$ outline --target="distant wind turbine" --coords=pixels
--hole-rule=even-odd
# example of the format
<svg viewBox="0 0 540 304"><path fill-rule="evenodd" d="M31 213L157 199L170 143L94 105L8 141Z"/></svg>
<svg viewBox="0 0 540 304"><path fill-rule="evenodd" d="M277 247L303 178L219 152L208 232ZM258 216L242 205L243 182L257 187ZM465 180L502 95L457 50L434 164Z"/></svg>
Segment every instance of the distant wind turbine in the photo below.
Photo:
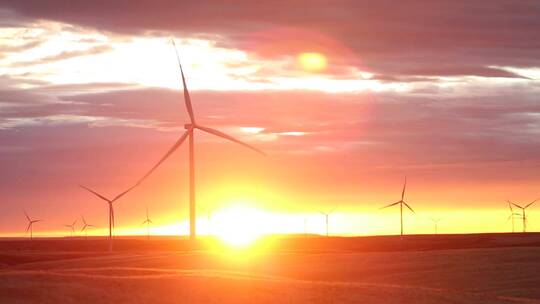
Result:
<svg viewBox="0 0 540 304"><path fill-rule="evenodd" d="M508 206L510 210L510 214L507 219L507 221L511 220L512 226L512 233L516 232L515 231L515 217L517 216L521 216L521 214L513 211L512 203L508 200L507 199Z"/></svg>
<svg viewBox="0 0 540 304"><path fill-rule="evenodd" d="M66 227L70 229L70 236L72 239L75 232L75 226L77 222L77 220L76 220L71 224L63 225Z"/></svg>
<svg viewBox="0 0 540 304"><path fill-rule="evenodd" d="M90 227L94 227L96 226L87 223L84 217L82 217L83 225L81 231L82 233L84 230L85 234L85 239L87 239L87 234L89 226Z"/></svg>
<svg viewBox="0 0 540 304"><path fill-rule="evenodd" d="M31 219L28 214L27 214L25 210L24 213L27 219L28 223L28 225L25 231L26 235L30 230L30 236L31 242L33 239L33 224L39 222L43 220L37 219Z"/></svg>
<svg viewBox="0 0 540 304"><path fill-rule="evenodd" d="M149 217L148 208L146 208L146 220L140 225L147 225L147 240L149 240L150 236L150 224L153 224L152 220Z"/></svg>
<svg viewBox="0 0 540 304"><path fill-rule="evenodd" d="M535 203L538 199L537 199L524 206L521 206L516 204L512 202L509 202L513 205L517 207L522 210L523 231L524 232L526 232L527 223L526 210L529 207Z"/></svg>
<svg viewBox="0 0 540 304"><path fill-rule="evenodd" d="M136 186L137 185L133 186L115 197L111 200L89 188L85 186L81 185L80 186L80 187L88 191L103 200L107 202L109 211L109 251L112 251L113 247L113 230L115 223L113 204L116 201L126 194Z"/></svg>
<svg viewBox="0 0 540 304"><path fill-rule="evenodd" d="M139 181L137 185L141 183L145 179L163 162L176 150L180 147L185 140L189 137L189 182L190 202L189 206L190 212L190 240L196 240L196 205L195 201L196 197L195 186L195 163L194 140L194 133L195 129L217 136L236 143L259 153L265 155L262 151L229 135L215 129L203 126L197 123L195 117L188 89L179 56L174 40L171 40L175 50L180 71L182 81L185 105L190 119L189 123L184 125L186 131L181 135L177 141L168 151Z"/></svg>
<svg viewBox="0 0 540 304"><path fill-rule="evenodd" d="M401 237L403 234L403 205L405 205L411 212L415 213L415 212L404 200L404 196L406 188L407 180L406 176L405 178L404 187L403 187L401 199L400 201L390 204L379 209L383 209L396 205L400 204L400 221L401 233Z"/></svg>
<svg viewBox="0 0 540 304"><path fill-rule="evenodd" d="M325 216L326 231L326 235L328 238L329 234L329 216L335 211L337 207L332 208L329 212L319 211L321 214Z"/></svg>
<svg viewBox="0 0 540 304"><path fill-rule="evenodd" d="M443 219L441 218L436 218L438 219L432 218L430 218L431 220L434 224L434 228L435 234L438 234L438 223Z"/></svg>

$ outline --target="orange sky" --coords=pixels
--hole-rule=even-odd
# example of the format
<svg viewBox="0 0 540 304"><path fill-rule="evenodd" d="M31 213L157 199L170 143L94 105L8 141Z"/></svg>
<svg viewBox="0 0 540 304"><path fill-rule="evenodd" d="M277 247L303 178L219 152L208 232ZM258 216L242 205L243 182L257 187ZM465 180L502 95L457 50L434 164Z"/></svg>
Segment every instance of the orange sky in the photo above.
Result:
<svg viewBox="0 0 540 304"><path fill-rule="evenodd" d="M227 228L234 217L241 227L254 225L237 218L256 217L260 233L325 233L324 219L317 211L337 208L330 222L331 233L342 235L392 234L399 232L398 208L378 210L381 206L398 200L405 175L409 178L406 200L418 213L404 217L406 233L432 233L432 217L445 219L438 224L440 233L508 231L506 198L525 203L539 197L540 106L538 100L540 72L537 45L538 32L518 22L522 9L508 9L504 16L497 10L486 10L482 20L460 10L459 5L432 3L430 8L412 3L400 10L343 1L329 11L318 2L307 9L295 4L275 19L266 19L264 3L257 7L245 2L235 10L225 9L219 14L209 6L167 7L139 3L124 8L119 2L104 10L84 3L77 10L59 0L47 6L6 1L0 8L0 86L1 183L0 235L21 235L26 225L22 210L45 221L36 226L36 235L67 233L62 227L83 215L97 227L91 234L104 234L107 226L107 206L76 186L83 183L111 197L133 184L179 137L188 118L179 86L179 74L169 37L176 37L198 121L244 140L268 153L264 158L240 146L198 133L196 137L197 198L199 206L216 210L210 224L200 208L199 232L210 233ZM116 203L118 234L146 233L141 224L147 205L155 223L153 234L187 233L188 200L187 149L182 147L140 187ZM521 40L496 30L496 24L503 18ZM529 215L529 230L540 230L540 221L533 206ZM187 10L195 12L180 22L173 13Z"/></svg>

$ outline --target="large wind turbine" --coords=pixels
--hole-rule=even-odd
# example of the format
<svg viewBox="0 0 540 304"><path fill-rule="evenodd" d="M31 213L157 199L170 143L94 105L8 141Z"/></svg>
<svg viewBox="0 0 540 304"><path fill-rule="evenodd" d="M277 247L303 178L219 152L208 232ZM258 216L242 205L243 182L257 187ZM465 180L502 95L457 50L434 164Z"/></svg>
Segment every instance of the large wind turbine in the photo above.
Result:
<svg viewBox="0 0 540 304"><path fill-rule="evenodd" d="M509 202L513 205L517 207L522 210L523 231L524 232L526 232L527 220L526 213L526 209L535 203L538 199L537 199L524 206L521 206L516 204L512 202Z"/></svg>
<svg viewBox="0 0 540 304"><path fill-rule="evenodd" d="M82 185L80 185L80 187L90 192L101 199L107 202L109 211L109 251L112 251L113 245L113 229L115 224L114 219L114 214L113 203L119 199L127 193L136 186L136 185L121 193L115 197L111 200L89 188Z"/></svg>
<svg viewBox="0 0 540 304"><path fill-rule="evenodd" d="M408 209L414 213L416 212L404 201L404 196L406 188L407 180L406 176L405 178L404 187L403 187L401 199L400 201L390 204L379 209L382 209L390 207L396 205L400 204L400 221L401 233L401 237L403 234L403 205L405 205Z"/></svg>
<svg viewBox="0 0 540 304"><path fill-rule="evenodd" d="M512 203L508 200L507 199L508 206L510 210L510 214L507 219L507 221L511 220L512 226L512 233L516 232L515 231L515 216L521 216L521 214L514 212L512 205Z"/></svg>
<svg viewBox="0 0 540 304"><path fill-rule="evenodd" d="M197 123L195 117L188 89L179 56L174 40L171 40L174 46L180 71L181 75L183 90L185 104L190 119L188 123L184 125L186 130L169 150L157 163L153 168L140 179L137 185L141 183L146 178L166 159L176 150L180 147L185 140L189 138L189 194L190 224L190 239L195 241L196 235L196 206L195 177L195 163L194 140L194 133L195 129L214 135L239 144L261 154L266 155L262 151L229 135L215 129L203 126Z"/></svg>
<svg viewBox="0 0 540 304"><path fill-rule="evenodd" d="M70 229L70 236L72 239L75 231L75 225L77 222L77 220L76 220L71 224L63 225L66 227Z"/></svg>
<svg viewBox="0 0 540 304"><path fill-rule="evenodd" d="M146 223L147 227L147 240L149 240L150 234L150 224L153 224L152 220L149 217L148 208L146 208L146 220L140 225L145 225Z"/></svg>
<svg viewBox="0 0 540 304"><path fill-rule="evenodd" d="M39 222L43 220L37 219L31 219L28 214L27 214L25 210L24 213L27 219L28 223L28 225L25 231L25 233L29 233L27 232L30 231L30 236L32 242L33 239L33 224Z"/></svg>
<svg viewBox="0 0 540 304"><path fill-rule="evenodd" d="M320 211L319 212L323 215L325 216L326 232L326 237L330 236L329 235L329 216L334 212L337 207L334 207L333 209L328 212Z"/></svg>
<svg viewBox="0 0 540 304"><path fill-rule="evenodd" d="M87 239L87 231L89 227L95 227L94 225L88 224L83 216L82 215L83 226L81 230L81 232L85 231L85 239Z"/></svg>

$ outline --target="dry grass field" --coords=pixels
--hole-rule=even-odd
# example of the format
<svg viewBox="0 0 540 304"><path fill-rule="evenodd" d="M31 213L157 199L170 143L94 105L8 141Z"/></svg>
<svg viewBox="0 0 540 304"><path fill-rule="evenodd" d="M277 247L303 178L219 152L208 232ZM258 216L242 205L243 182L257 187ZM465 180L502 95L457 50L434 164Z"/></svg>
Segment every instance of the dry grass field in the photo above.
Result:
<svg viewBox="0 0 540 304"><path fill-rule="evenodd" d="M111 254L98 249L105 246L104 240L39 240L30 245L22 241L2 241L0 247L0 303L7 303L540 303L540 247L536 245L540 236L532 235L485 235L439 236L435 242L432 236L409 237L402 240L397 237L283 239L273 246L256 252L202 248L186 250L182 242L166 239L146 241L134 239L117 240L117 250ZM428 244L439 244L439 248L424 248ZM454 248L460 243L465 249Z"/></svg>

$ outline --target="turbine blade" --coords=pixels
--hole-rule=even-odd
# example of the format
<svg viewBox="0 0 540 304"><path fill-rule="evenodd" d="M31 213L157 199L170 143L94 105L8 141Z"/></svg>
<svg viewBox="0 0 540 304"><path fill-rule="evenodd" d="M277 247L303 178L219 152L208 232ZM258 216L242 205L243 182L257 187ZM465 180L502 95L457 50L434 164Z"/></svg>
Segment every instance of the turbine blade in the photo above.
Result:
<svg viewBox="0 0 540 304"><path fill-rule="evenodd" d="M403 201L404 200L404 196L406 188L407 181L407 177L405 177L405 180L402 192L401 200Z"/></svg>
<svg viewBox="0 0 540 304"><path fill-rule="evenodd" d="M193 125L195 125L195 118L189 93L186 82L185 77L181 63L179 54L175 43L173 39L171 39L172 43L174 47L177 58L178 64L180 69L183 87L184 97L184 99L190 120Z"/></svg>
<svg viewBox="0 0 540 304"><path fill-rule="evenodd" d="M511 204L513 204L508 200L507 199L508 206L511 212L513 212L513 209Z"/></svg>
<svg viewBox="0 0 540 304"><path fill-rule="evenodd" d="M512 202L511 203L511 204L521 209L525 209L524 208Z"/></svg>
<svg viewBox="0 0 540 304"><path fill-rule="evenodd" d="M31 220L26 211L24 209L23 211L28 221L32 221Z"/></svg>
<svg viewBox="0 0 540 304"><path fill-rule="evenodd" d="M129 192L138 185L136 184L134 185L118 195L114 198L113 199L111 202L111 203L114 202L119 199L123 196Z"/></svg>
<svg viewBox="0 0 540 304"><path fill-rule="evenodd" d="M525 206L524 208L527 208L535 203L538 199L535 199L535 200Z"/></svg>
<svg viewBox="0 0 540 304"><path fill-rule="evenodd" d="M110 200L100 194L89 188L83 185L78 185L82 188L92 193L103 200L108 201L106 202L110 202Z"/></svg>
<svg viewBox="0 0 540 304"><path fill-rule="evenodd" d="M390 204L380 208L378 209L383 209L396 205L400 203L402 201L398 201L398 202Z"/></svg>
<svg viewBox="0 0 540 304"><path fill-rule="evenodd" d="M26 231L25 229L25 234L28 232L32 224L32 222L28 222L30 223L27 225Z"/></svg>
<svg viewBox="0 0 540 304"><path fill-rule="evenodd" d="M82 220L85 226L87 223L84 217L82 217Z"/></svg>
<svg viewBox="0 0 540 304"><path fill-rule="evenodd" d="M195 127L203 131L216 136L232 141L250 149L265 156L267 155L262 151L257 148L254 147L235 138L220 131L210 128L197 125Z"/></svg>
<svg viewBox="0 0 540 304"><path fill-rule="evenodd" d="M403 203L408 209L414 213L416 213L407 203L403 201Z"/></svg>
<svg viewBox="0 0 540 304"><path fill-rule="evenodd" d="M74 225L76 224L78 220L76 219L72 224L72 226L76 226Z"/></svg>
<svg viewBox="0 0 540 304"><path fill-rule="evenodd" d="M180 147L183 142L184 142L188 135L188 134L187 130L177 141L168 151L148 172L136 183L136 187L137 186L141 183L155 170L179 147Z"/></svg>

